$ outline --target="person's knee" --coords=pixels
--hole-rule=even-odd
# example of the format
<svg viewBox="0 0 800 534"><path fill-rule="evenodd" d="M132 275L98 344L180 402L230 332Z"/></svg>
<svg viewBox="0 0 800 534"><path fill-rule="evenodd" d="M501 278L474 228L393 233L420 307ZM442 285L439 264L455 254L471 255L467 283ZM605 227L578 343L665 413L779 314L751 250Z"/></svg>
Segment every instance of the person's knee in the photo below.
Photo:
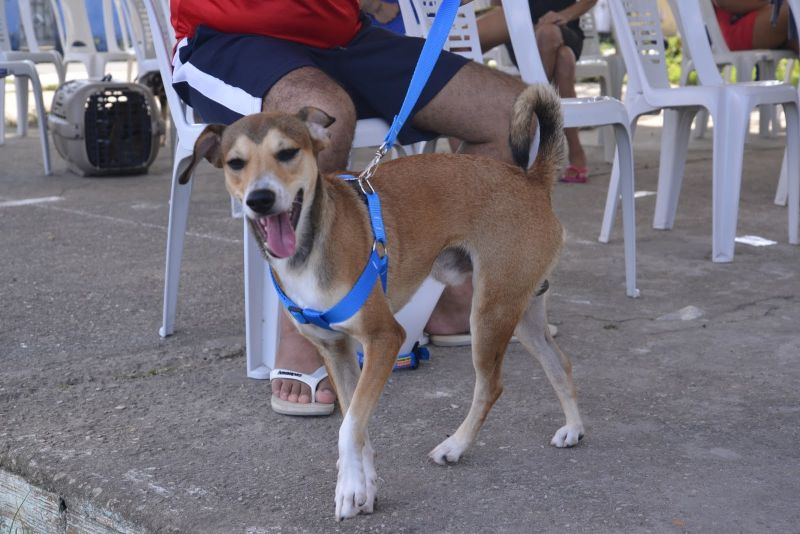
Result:
<svg viewBox="0 0 800 534"><path fill-rule="evenodd" d="M537 25L535 30L537 42L537 44L540 50L555 50L563 45L563 36L560 27L554 24L547 24L543 23Z"/></svg>
<svg viewBox="0 0 800 534"><path fill-rule="evenodd" d="M319 154L318 163L323 173L345 168L354 133L356 121L355 106L346 91L337 83L317 69L306 67L291 72L278 81L264 97L262 110L295 113L304 107L311 106L320 109L336 120L329 128L332 143Z"/></svg>
<svg viewBox="0 0 800 534"><path fill-rule="evenodd" d="M354 105L346 91L337 83L322 72L312 68L306 67L290 72L275 84L265 96L262 107L263 111L279 111L291 113L295 113L305 106L312 106L321 109L336 120L336 129L346 128L353 129L356 121L356 113Z"/></svg>
<svg viewBox="0 0 800 534"><path fill-rule="evenodd" d="M568 82L574 85L576 76L576 59L573 50L567 46L561 46L556 53L556 76L561 83Z"/></svg>

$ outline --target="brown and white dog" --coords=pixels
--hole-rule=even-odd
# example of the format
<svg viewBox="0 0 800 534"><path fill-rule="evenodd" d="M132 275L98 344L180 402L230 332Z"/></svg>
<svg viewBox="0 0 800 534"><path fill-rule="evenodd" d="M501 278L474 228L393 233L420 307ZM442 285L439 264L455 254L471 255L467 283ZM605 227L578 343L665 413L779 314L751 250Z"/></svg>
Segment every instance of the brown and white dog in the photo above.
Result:
<svg viewBox="0 0 800 534"><path fill-rule="evenodd" d="M517 167L486 158L448 154L434 154L401 158L381 164L371 180L381 199L389 254L388 295L376 284L362 309L330 331L311 325L299 325L300 331L320 349L333 382L344 416L339 435L338 480L335 495L335 513L337 520L373 511L377 478L367 427L404 339L404 330L393 317L430 273L445 283L461 283L470 275L474 286L470 323L476 381L471 409L457 431L428 454L436 463L457 462L474 441L488 412L501 393L501 363L513 333L538 358L556 392L566 417L566 424L556 432L551 442L556 448L576 445L584 432L577 405L569 361L548 333L544 296L535 295L557 261L564 233L551 207L550 191L564 155L560 100L549 86L531 86L521 94L514 106L510 142ZM297 305L326 311L351 290L374 245L366 204L352 183L319 173L316 156L328 143L327 128L334 120L319 109L305 108L297 114L264 113L247 116L228 126L209 125L196 142L193 161L180 180L185 184L201 157L224 169L226 188L241 201L254 233L285 292ZM527 172L534 114L539 119L540 147L534 163ZM359 371L352 339L361 343L365 354L363 370Z"/></svg>

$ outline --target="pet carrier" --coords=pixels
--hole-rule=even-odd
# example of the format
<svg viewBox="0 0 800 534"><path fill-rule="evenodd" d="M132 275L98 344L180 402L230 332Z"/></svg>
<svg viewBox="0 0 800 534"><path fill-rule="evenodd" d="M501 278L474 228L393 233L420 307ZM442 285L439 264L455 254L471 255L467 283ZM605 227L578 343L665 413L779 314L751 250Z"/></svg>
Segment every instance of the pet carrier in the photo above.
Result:
<svg viewBox="0 0 800 534"><path fill-rule="evenodd" d="M149 166L156 157L164 129L151 91L146 87L137 83L114 82L105 77L103 80L74 80L61 85L55 93L48 119L48 123L58 152L69 164L70 169L81 175L90 176L146 173Z"/></svg>

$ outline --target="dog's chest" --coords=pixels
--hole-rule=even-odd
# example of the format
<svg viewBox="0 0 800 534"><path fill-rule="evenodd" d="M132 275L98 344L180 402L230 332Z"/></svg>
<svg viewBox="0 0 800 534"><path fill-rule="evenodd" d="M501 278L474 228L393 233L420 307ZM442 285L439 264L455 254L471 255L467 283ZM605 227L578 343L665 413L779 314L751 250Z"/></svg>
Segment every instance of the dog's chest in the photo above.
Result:
<svg viewBox="0 0 800 534"><path fill-rule="evenodd" d="M336 304L335 297L331 296L330 288L324 289L321 287L317 273L310 269L305 269L300 272L284 272L280 273L281 284L285 293L298 306L302 308L310 308L323 311L331 307Z"/></svg>

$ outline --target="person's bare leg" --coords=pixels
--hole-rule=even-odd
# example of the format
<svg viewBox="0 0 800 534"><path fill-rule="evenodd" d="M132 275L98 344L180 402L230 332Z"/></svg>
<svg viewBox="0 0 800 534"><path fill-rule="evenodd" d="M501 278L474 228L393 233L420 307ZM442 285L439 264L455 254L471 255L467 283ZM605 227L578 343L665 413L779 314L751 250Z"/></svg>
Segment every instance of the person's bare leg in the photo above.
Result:
<svg viewBox="0 0 800 534"><path fill-rule="evenodd" d="M755 20L753 35L753 49L769 49L790 48L797 51L797 41L788 41L788 29L790 14L788 8L788 3L784 2L781 6L775 27L772 24L772 5L768 5L760 8Z"/></svg>
<svg viewBox="0 0 800 534"><path fill-rule="evenodd" d="M556 66L554 76L554 81L562 98L572 98L576 97L575 85L576 81L576 59L572 49L566 46L561 46L556 53ZM568 147L568 159L570 164L576 167L585 168L587 165L587 158L580 141L577 128L564 128L565 135Z"/></svg>
<svg viewBox="0 0 800 534"><path fill-rule="evenodd" d="M478 154L509 163L513 163L508 141L509 126L512 107L516 97L527 86L518 79L476 63L467 63L431 101L412 118L413 125L463 140L462 153ZM459 334L469 332L469 317L472 294L471 279L463 284L446 288L426 327L427 332L433 334ZM533 129L539 124L534 119Z"/></svg>
<svg viewBox="0 0 800 534"><path fill-rule="evenodd" d="M293 113L305 106L315 106L337 119L331 127L331 145L319 154L319 167L322 173L345 169L354 131L356 119L353 103L343 89L319 70L307 66L291 72L274 85L265 97L263 111L281 111ZM299 333L291 320L281 313L280 341L276 357L276 367L304 373L312 373L322 365L322 359L315 347ZM308 403L312 399L308 386L295 380L275 379L271 384L273 394L291 402ZM316 400L321 403L331 403L336 400L329 379L325 379L318 386Z"/></svg>
<svg viewBox="0 0 800 534"><path fill-rule="evenodd" d="M510 38L504 14L502 7L493 7L476 19L477 28L478 32L481 49L486 52L497 46L510 42Z"/></svg>
<svg viewBox="0 0 800 534"><path fill-rule="evenodd" d="M563 35L560 27L554 24L542 23L538 23L535 28L536 39L543 67L548 80L553 80L556 67L558 51L564 44Z"/></svg>

